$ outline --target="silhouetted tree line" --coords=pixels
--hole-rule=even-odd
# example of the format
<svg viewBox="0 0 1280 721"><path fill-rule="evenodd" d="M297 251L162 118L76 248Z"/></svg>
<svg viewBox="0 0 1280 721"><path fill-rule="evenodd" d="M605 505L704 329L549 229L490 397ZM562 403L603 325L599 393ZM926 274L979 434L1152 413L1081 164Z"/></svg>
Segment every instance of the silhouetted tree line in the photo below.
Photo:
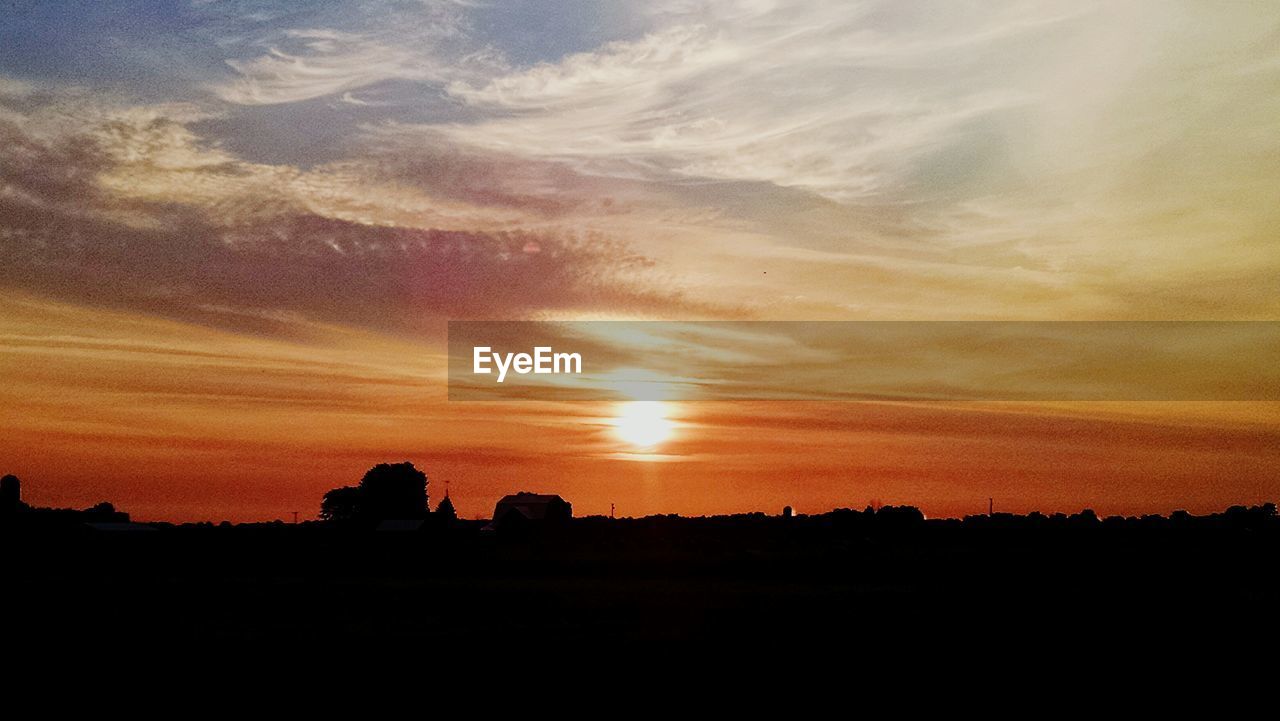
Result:
<svg viewBox="0 0 1280 721"><path fill-rule="evenodd" d="M927 529L953 529L1058 530L1182 528L1195 529L1224 528L1250 530L1270 529L1280 533L1280 516L1275 503L1269 502L1254 506L1233 506L1222 512L1197 516L1184 511L1175 511L1170 515L1116 516L1100 517L1090 508L1073 514L1032 512L1027 514L998 513L967 516L963 518L927 519L921 510L912 506L868 506L864 509L838 508L821 514L771 515L758 512L720 516L685 517L674 514L614 519L604 516L589 516L573 521L579 525L624 525L662 528L672 533L708 531L714 533L756 527L807 529L828 529L838 533L923 532Z"/></svg>
<svg viewBox="0 0 1280 721"><path fill-rule="evenodd" d="M838 508L823 514L795 515L789 508L780 515L756 513L703 517L668 515L615 519L598 515L569 521L571 527L596 528L602 525L659 528L686 533L725 533L732 529L765 526L772 528L826 528L843 533L904 532L926 528L1006 529L1012 530L1116 528L1122 529L1179 528L1280 529L1280 516L1273 502L1253 506L1235 505L1220 513L1197 516L1181 510L1168 515L1112 516L1101 518L1090 508L1073 514L1032 512L1027 514L997 513L967 516L962 519L928 519L917 507L871 504L862 509ZM357 485L334 488L323 495L319 518L326 523L366 525L389 520L425 520L430 517L461 530L480 530L484 523L459 521L452 501L446 495L433 514L429 511L428 476L409 462L377 464L368 470ZM69 526L90 523L127 523L130 517L105 501L83 510L32 507L21 500L21 482L15 475L0 477L0 525L31 527ZM211 522L180 524L189 527L215 527ZM283 527L287 524L277 521L271 524L248 524L244 525ZM154 523L155 528L176 527L167 523ZM226 521L218 527L231 527Z"/></svg>
<svg viewBox="0 0 1280 721"><path fill-rule="evenodd" d="M1221 513L1196 516L1184 510L1175 511L1168 516L1150 514L1139 516L1108 516L1102 519L1090 508L1075 514L1043 514L1037 510L1024 515L1008 513L966 516L961 523L966 526L988 528L1013 528L1060 527L1089 528L1197 527L1214 526L1246 529L1280 525L1276 504L1269 502L1254 506L1233 505Z"/></svg>
<svg viewBox="0 0 1280 721"><path fill-rule="evenodd" d="M0 477L0 523L33 527L48 527L81 525L85 523L129 523L129 514L116 510L112 503L104 501L85 509L52 508L31 506L21 499L21 479L11 474Z"/></svg>

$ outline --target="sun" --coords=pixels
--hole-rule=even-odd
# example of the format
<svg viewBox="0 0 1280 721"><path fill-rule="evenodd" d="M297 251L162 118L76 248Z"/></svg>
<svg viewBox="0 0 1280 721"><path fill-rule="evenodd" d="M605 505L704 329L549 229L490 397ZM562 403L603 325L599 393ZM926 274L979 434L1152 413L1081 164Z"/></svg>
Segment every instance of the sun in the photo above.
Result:
<svg viewBox="0 0 1280 721"><path fill-rule="evenodd" d="M667 416L668 410L666 404L660 401L631 401L619 405L616 416L613 420L616 434L620 439L638 449L647 449L666 441L672 435L675 425Z"/></svg>

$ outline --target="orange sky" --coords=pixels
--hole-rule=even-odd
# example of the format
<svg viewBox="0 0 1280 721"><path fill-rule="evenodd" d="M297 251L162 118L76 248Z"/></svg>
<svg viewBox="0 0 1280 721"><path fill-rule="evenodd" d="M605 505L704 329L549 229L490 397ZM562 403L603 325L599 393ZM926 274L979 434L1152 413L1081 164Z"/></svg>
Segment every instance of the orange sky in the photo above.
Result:
<svg viewBox="0 0 1280 721"><path fill-rule="evenodd" d="M990 496L1005 510L1206 511L1280 497L1278 403L993 403L673 402L674 436L647 456L617 438L610 404L447 402L444 332L448 319L1007 320L1280 320L1280 133L1280 6L1172 1L942 4L925 13L893 0L820 3L807 0L502 4L357 0L337 5L187 3L143 18L114 3L61 3L12 11L0 28L0 161L0 472L20 475L30 503L80 507L108 499L141 519L271 519L313 515L326 488L353 483L375 462L411 460L429 472L436 501L446 479L464 516L486 515L499 495L518 490L562 492L580 513L707 513L911 502L938 516L983 511Z"/></svg>
<svg viewBox="0 0 1280 721"><path fill-rule="evenodd" d="M8 470L26 479L29 502L82 507L107 498L143 518L252 520L312 516L325 489L354 482L373 462L409 459L428 471L437 501L447 479L457 506L467 517L487 514L499 496L522 489L563 493L581 514L606 513L613 502L622 514L776 511L785 505L812 512L877 501L916 504L935 516L981 511L990 495L1006 510L1075 510L1088 505L1103 513L1166 512L1176 507L1207 512L1228 503L1255 503L1274 497L1280 448L1280 404L1274 402L1024 403L880 403L708 401L673 404L675 436L651 454L635 452L613 432L614 403L448 402L444 398L441 348L315 325L307 338L259 338L145 317L10 297L4 302L0 338L5 385L0 392L0 453Z"/></svg>

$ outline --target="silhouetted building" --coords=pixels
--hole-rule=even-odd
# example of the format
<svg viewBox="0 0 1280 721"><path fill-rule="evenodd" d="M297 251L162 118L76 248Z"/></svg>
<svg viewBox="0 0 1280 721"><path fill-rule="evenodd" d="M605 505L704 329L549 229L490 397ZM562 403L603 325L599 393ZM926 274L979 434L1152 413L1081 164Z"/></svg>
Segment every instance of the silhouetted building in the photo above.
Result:
<svg viewBox="0 0 1280 721"><path fill-rule="evenodd" d="M559 496L552 494L536 494L525 491L503 497L496 505L493 517L493 524L500 527L507 524L514 524L526 522L551 523L567 521L572 517L571 505Z"/></svg>
<svg viewBox="0 0 1280 721"><path fill-rule="evenodd" d="M438 520L448 523L457 519L457 512L450 498L446 493L445 497L437 507L435 512Z"/></svg>
<svg viewBox="0 0 1280 721"><path fill-rule="evenodd" d="M22 507L21 494L21 482L15 475L5 475L0 480L0 513L14 513Z"/></svg>
<svg viewBox="0 0 1280 721"><path fill-rule="evenodd" d="M90 523L113 524L130 524L130 514L116 510L113 504L103 501L81 512L85 521Z"/></svg>

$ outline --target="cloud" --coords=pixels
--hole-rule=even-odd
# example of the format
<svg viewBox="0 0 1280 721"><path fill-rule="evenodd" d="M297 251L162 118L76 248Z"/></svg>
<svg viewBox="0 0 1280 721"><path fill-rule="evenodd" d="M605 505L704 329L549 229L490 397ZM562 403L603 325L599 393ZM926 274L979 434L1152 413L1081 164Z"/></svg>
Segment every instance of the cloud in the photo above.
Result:
<svg viewBox="0 0 1280 721"><path fill-rule="evenodd" d="M904 167L988 116L1028 103L1034 96L1028 88L991 77L992 60L1008 58L1011 46L1032 42L1069 16L1030 12L1029 8L1000 6L969 13L940 12L941 18L920 23L901 22L887 3L710 3L699 13L659 15L673 24L637 40L610 43L598 49L497 77L478 85L462 79L448 84L448 93L469 106L491 113L489 120L445 127L459 141L577 161L601 173L623 172L623 166L711 178L766 181L805 188L842 200L871 196L905 181ZM956 82L967 74L980 76L977 83Z"/></svg>
<svg viewBox="0 0 1280 721"><path fill-rule="evenodd" d="M484 207L449 201L435 202L420 190L386 181L363 183L360 164L310 170L248 163L203 140L160 107L128 107L79 112L82 125L42 123L42 109L0 123L0 230L1 282L10 287L92 305L124 307L257 332L288 333L292 317L397 331L423 331L446 317L528 317L547 312L586 312L600 308L658 312L697 304L650 272L653 262L618 239L546 224L523 227L520 211L500 209L486 216ZM533 243L540 252L524 252Z"/></svg>
<svg viewBox="0 0 1280 721"><path fill-rule="evenodd" d="M235 79L213 85L211 89L221 100L240 105L267 105L297 102L339 93L344 93L391 79L422 81L439 80L440 76L414 53L404 49L385 45L368 38L329 31L293 31L285 34L289 40L302 41L302 48L293 52L273 46L266 53L250 59L230 59L225 62L239 75Z"/></svg>
<svg viewBox="0 0 1280 721"><path fill-rule="evenodd" d="M96 215L130 227L154 229L180 208L219 228L310 216L386 233L428 231L528 237L550 249L561 239L609 238L653 263L620 271L636 286L687 289L679 309L717 305L771 318L1268 318L1280 311L1269 281L1280 269L1270 231L1280 219L1273 196L1280 144L1270 127L1280 110L1280 70L1269 42L1280 27L1280 14L1256 4L1212 11L1192 3L1006 2L917 6L891 2L711 2L660 2L598 18L610 26L531 41L484 11L453 3L348 12L276 13L261 21L228 16L209 30L237 75L205 78L187 112L221 113L218 121L190 120L177 107L117 109L82 132L75 112L33 111L41 92L5 98L30 138L64 137L90 192L107 199L59 212ZM52 202L47 195L16 182L6 191L31 207ZM47 191L65 181L46 172ZM43 172L28 167L28 185Z"/></svg>
<svg viewBox="0 0 1280 721"><path fill-rule="evenodd" d="M734 207L744 225L779 246L767 252L795 283L796 311L830 313L842 304L914 314L913 308L964 308L991 317L1274 317L1280 307L1261 290L1280 268L1280 258L1265 238L1278 219L1269 188L1275 187L1280 145L1271 128L1279 111L1280 70L1273 58L1280 13L1254 4L1211 10L1193 3L985 3L981 7L932 4L925 8L892 2L778 2L677 2L653 7L649 34L480 80L457 78L445 90L478 118L426 125L454 143L533 159L563 162L583 173L694 188L707 183L763 183L836 201L820 225L789 196L774 193L760 211ZM845 271L803 270L818 249Z"/></svg>
<svg viewBox="0 0 1280 721"><path fill-rule="evenodd" d="M332 12L322 8L309 8L291 13L290 18L330 22L334 26L281 27L283 21L254 26L253 32L233 31L217 41L233 55L223 62L235 72L235 77L217 80L206 87L215 95L228 103L247 106L280 105L339 95L345 103L362 103L351 92L390 81L440 85L452 78L465 77L478 68L493 72L496 57L470 41L467 13L474 7L445 0L431 0L415 5L376 2ZM224 18L231 27L243 27L243 18Z"/></svg>
<svg viewBox="0 0 1280 721"><path fill-rule="evenodd" d="M1189 4L1139 4L993 2L977 8L934 4L927 11L889 2L779 2L662 3L651 13L655 27L649 34L484 79L456 78L445 87L450 96L483 115L479 120L436 125L457 141L504 151L565 160L602 174L634 174L759 181L806 189L843 202L916 202L979 196L999 189L1002 179L1031 171L1060 171L1102 149L1135 156L1152 147L1151 127L1124 133L1145 113L1157 112L1165 125L1155 137L1178 132L1194 120L1194 112L1161 107L1161 95L1184 90L1187 75L1261 85L1274 80L1265 38L1280 20L1245 8L1207 18ZM1226 104L1213 92L1192 101L1206 110ZM1247 114L1253 124L1264 120L1259 106ZM1186 29L1199 22L1203 32L1188 38Z"/></svg>
<svg viewBox="0 0 1280 721"><path fill-rule="evenodd" d="M0 97L19 97L27 95L33 92L34 88L31 84L17 79L0 76Z"/></svg>

